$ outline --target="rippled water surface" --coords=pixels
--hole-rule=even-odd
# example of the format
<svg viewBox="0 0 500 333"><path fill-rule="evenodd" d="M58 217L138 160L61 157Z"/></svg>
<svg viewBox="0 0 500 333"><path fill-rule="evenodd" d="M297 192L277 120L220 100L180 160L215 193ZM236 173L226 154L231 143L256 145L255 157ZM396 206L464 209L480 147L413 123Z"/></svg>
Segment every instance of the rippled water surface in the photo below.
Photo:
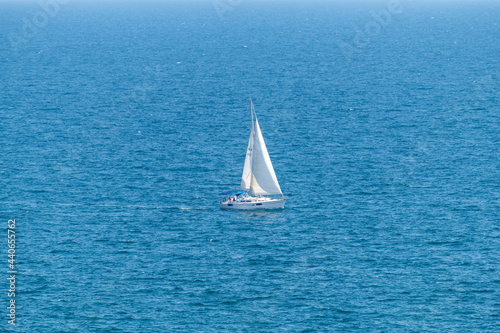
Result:
<svg viewBox="0 0 500 333"><path fill-rule="evenodd" d="M500 6L494 1L433 4L402 0L397 12L384 16L388 3L346 4L231 2L231 6L218 8L208 3L86 4L75 1L42 12L40 4L1 2L0 7L0 76L1 216L6 233L7 219L17 219L17 331L167 332L496 331L500 325L500 191L499 146ZM280 184L288 200L284 211L236 212L219 211L217 193L239 185L250 127L247 98L252 98ZM2 329L7 330L7 281L1 289ZM1 270L7 275L7 243Z"/></svg>

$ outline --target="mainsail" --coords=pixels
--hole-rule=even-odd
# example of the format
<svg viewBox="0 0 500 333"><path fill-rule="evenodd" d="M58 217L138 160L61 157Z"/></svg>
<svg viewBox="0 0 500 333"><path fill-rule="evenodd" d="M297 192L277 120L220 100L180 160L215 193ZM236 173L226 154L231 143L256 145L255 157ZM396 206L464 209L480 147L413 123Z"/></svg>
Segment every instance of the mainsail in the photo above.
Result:
<svg viewBox="0 0 500 333"><path fill-rule="evenodd" d="M251 100L252 126L242 177L241 188L249 191L253 195L271 195L282 194L281 190L270 159L258 121Z"/></svg>
<svg viewBox="0 0 500 333"><path fill-rule="evenodd" d="M247 152L244 165L241 184L241 189L246 190L251 190L252 166L253 157L254 137L253 112L252 111L252 128L247 149Z"/></svg>

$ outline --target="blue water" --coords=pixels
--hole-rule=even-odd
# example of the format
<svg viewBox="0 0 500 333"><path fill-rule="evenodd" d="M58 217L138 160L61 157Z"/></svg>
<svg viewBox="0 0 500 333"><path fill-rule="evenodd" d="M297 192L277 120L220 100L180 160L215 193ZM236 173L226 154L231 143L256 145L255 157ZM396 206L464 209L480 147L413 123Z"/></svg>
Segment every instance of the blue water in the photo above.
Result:
<svg viewBox="0 0 500 333"><path fill-rule="evenodd" d="M17 219L17 327L7 324L8 282L0 284L1 329L23 332L248 332L405 331L410 332L497 331L500 326L500 141L500 7L497 1L442 2L401 1L396 11L388 12L388 2L324 2L270 3L242 1L218 9L211 3L84 3L76 1L43 10L37 3L0 2L0 116L1 178L0 222L7 238L7 219ZM250 127L247 98L252 98L282 190L289 199L283 211L239 212L219 211L217 193L239 185ZM7 277L7 242L3 241L1 273ZM37 18L38 28L23 26Z"/></svg>

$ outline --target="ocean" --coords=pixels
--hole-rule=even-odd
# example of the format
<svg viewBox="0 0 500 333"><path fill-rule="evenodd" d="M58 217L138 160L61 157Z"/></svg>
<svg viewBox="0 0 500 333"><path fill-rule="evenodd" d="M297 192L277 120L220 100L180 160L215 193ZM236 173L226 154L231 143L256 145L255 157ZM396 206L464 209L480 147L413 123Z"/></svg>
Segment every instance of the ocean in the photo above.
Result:
<svg viewBox="0 0 500 333"><path fill-rule="evenodd" d="M500 80L500 5L498 1L263 1L239 0L191 1L45 1L35 2L0 1L0 116L1 178L0 221L3 231L0 297L1 331L38 332L495 332L500 328ZM249 97L253 100L267 147L287 203L284 210L244 212L219 210L218 193L239 186L250 128ZM9 219L15 221L15 261L8 264ZM9 279L15 269L15 296L9 296Z"/></svg>

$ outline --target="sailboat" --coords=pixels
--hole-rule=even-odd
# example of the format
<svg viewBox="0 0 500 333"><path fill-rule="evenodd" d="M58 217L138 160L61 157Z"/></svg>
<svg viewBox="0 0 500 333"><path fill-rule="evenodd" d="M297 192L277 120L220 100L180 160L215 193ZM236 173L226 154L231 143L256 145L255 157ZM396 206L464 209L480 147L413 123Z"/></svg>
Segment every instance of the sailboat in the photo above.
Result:
<svg viewBox="0 0 500 333"><path fill-rule="evenodd" d="M250 107L252 124L242 176L240 188L231 190L221 193L220 208L223 209L246 210L265 209L283 209L286 199L283 195L268 153L251 98L250 101Z"/></svg>

